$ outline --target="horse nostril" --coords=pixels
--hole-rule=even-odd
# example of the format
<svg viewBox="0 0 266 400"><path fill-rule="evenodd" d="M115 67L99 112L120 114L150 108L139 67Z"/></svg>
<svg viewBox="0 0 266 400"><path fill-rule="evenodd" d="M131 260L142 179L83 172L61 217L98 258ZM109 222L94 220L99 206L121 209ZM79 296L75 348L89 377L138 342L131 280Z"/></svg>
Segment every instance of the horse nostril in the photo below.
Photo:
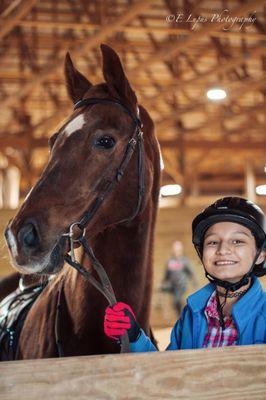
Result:
<svg viewBox="0 0 266 400"><path fill-rule="evenodd" d="M20 230L18 234L19 241L20 241L22 245L28 248L33 248L37 246L39 242L37 231L35 227L32 223L27 223L27 224L23 226Z"/></svg>

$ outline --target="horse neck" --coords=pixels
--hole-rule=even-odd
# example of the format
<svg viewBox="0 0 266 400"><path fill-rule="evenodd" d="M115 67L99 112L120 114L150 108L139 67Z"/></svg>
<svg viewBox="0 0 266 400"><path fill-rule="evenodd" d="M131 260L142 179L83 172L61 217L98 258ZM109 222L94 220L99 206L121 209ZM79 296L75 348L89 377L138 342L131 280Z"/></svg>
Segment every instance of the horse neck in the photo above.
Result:
<svg viewBox="0 0 266 400"><path fill-rule="evenodd" d="M146 208L141 217L130 223L116 226L100 234L90 243L97 258L105 268L114 290L117 300L130 304L137 316L139 322L144 329L148 329L152 284L152 257L154 226L156 216L154 209L150 203ZM79 274L73 270L69 270L68 276L65 286L65 294L68 301L68 308L73 317L76 321L77 325L84 324L88 321L88 315L98 313L100 316L108 304L103 295L99 293ZM85 267L89 267L89 262L86 257L82 257L82 262ZM78 330L83 329L79 325ZM74 301L68 300L72 298Z"/></svg>
<svg viewBox="0 0 266 400"><path fill-rule="evenodd" d="M151 211L147 209L147 214L141 219L126 225L121 225L114 228L97 237L94 246L95 252L104 266L106 266L106 270L112 283L118 301L123 301L129 303L138 314L143 303L144 298L148 299L150 294L152 277L152 262L151 258L153 243L153 224L150 218Z"/></svg>

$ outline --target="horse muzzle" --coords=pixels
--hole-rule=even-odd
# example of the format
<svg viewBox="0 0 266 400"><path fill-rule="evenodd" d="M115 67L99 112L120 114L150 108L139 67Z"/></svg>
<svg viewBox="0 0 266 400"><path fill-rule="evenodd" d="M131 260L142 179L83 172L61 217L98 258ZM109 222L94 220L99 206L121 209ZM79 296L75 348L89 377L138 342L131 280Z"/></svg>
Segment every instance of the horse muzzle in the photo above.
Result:
<svg viewBox="0 0 266 400"><path fill-rule="evenodd" d="M56 241L52 249L45 250L41 238L36 221L32 220L28 220L20 226L17 232L15 233L11 223L5 231L5 236L13 265L18 271L24 274L53 274L59 271L63 267L64 261L64 255L66 254L67 242L66 238L62 237Z"/></svg>

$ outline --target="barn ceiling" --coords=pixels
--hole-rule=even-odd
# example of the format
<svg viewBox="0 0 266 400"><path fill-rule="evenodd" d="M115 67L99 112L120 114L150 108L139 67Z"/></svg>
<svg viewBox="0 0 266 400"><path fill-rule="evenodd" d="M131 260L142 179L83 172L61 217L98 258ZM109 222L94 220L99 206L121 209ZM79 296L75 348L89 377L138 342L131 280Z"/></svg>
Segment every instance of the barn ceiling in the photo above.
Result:
<svg viewBox="0 0 266 400"><path fill-rule="evenodd" d="M266 164L266 0L253 1L155 0L151 1L111 0L3 0L0 4L0 85L1 107L0 132L0 167L5 169L7 165L17 165L22 171L22 193L28 190L39 174L48 157L47 139L54 131L59 123L71 110L71 104L66 95L63 73L63 64L66 51L70 51L77 67L95 83L102 81L99 45L103 42L112 46L120 55L127 74L138 96L139 101L148 109L155 122L157 134L161 145L165 168L163 174L163 183L180 183L183 187L184 196L203 194L244 193L247 177L252 175L256 183L266 183L264 168ZM227 91L227 98L221 101L210 101L205 94L209 88L218 86Z"/></svg>

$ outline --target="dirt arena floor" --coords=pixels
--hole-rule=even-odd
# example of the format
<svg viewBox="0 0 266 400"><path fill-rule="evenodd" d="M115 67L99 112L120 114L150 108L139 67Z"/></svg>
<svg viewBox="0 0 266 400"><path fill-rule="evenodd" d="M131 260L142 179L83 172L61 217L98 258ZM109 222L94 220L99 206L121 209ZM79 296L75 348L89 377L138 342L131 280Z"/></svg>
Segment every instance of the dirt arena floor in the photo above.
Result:
<svg viewBox="0 0 266 400"><path fill-rule="evenodd" d="M172 328L170 327L168 328L154 329L154 335L158 343L159 350L161 351L165 350L168 345L170 342L170 336Z"/></svg>

